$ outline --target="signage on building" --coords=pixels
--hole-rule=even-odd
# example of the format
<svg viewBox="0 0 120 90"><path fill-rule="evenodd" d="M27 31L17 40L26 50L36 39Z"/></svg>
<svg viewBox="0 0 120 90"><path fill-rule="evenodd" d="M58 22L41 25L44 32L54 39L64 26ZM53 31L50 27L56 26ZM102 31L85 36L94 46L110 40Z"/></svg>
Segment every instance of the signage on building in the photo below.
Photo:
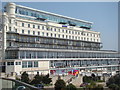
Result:
<svg viewBox="0 0 120 90"><path fill-rule="evenodd" d="M62 25L62 27L67 28L67 26L66 25Z"/></svg>

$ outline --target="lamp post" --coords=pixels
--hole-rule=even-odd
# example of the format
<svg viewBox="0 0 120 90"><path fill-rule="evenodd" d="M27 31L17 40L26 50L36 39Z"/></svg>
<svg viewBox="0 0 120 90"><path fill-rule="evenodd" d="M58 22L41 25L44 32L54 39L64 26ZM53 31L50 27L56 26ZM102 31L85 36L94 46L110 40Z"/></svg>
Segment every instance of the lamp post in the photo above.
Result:
<svg viewBox="0 0 120 90"><path fill-rule="evenodd" d="M120 60L118 59L119 60L118 65L118 74L120 74Z"/></svg>

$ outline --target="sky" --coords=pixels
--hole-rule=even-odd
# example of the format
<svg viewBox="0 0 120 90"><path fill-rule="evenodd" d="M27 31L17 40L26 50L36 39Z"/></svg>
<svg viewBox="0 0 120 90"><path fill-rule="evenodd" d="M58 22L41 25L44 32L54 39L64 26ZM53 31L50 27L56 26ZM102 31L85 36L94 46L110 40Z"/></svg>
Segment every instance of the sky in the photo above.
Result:
<svg viewBox="0 0 120 90"><path fill-rule="evenodd" d="M101 32L101 40L103 47L102 49L105 50L118 50L118 3L116 2L14 2L17 4L33 8L50 12L58 14L75 18L88 21L93 22L93 26L92 30L95 31ZM6 3L3 3L3 7L4 5Z"/></svg>

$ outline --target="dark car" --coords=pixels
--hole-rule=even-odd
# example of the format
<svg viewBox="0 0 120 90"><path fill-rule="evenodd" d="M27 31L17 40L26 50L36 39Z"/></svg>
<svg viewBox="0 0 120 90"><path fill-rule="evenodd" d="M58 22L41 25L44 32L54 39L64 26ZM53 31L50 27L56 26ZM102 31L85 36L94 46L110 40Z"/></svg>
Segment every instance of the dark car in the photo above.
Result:
<svg viewBox="0 0 120 90"><path fill-rule="evenodd" d="M82 87L84 87L88 85L88 83L83 83L79 86Z"/></svg>
<svg viewBox="0 0 120 90"><path fill-rule="evenodd" d="M18 90L26 90L26 87L24 86L19 86L15 89Z"/></svg>
<svg viewBox="0 0 120 90"><path fill-rule="evenodd" d="M42 84L36 84L35 87L37 87L39 89L43 89L44 87L44 85Z"/></svg>

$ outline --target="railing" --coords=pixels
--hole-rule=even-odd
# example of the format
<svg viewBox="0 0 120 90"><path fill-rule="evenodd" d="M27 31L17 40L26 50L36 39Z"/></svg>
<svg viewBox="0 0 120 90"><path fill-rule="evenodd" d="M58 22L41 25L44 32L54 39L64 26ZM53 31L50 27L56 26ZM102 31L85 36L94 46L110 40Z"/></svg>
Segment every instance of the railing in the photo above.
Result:
<svg viewBox="0 0 120 90"><path fill-rule="evenodd" d="M22 89L19 88L21 87L25 88L25 90L37 90L39 89L35 87L26 83L16 80L7 78L2 78L0 77L1 84L0 85L0 90L24 90Z"/></svg>

